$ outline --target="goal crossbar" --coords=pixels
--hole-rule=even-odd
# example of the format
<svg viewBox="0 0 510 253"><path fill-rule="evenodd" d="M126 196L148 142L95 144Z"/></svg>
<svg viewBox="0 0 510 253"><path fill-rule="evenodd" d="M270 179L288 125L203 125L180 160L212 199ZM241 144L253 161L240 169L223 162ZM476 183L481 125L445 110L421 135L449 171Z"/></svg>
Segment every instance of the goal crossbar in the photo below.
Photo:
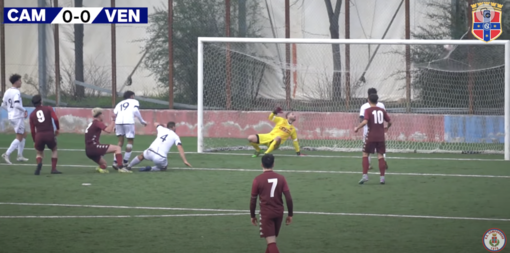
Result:
<svg viewBox="0 0 510 253"><path fill-rule="evenodd" d="M286 44L369 44L392 45L473 45L477 46L490 45L503 45L505 58L504 63L504 131L504 160L510 160L510 40L496 40L488 43L478 40L406 40L390 39L386 40L374 39L304 39L292 38L288 39L282 38L237 38L215 37L198 37L197 87L197 152L201 153L204 152L204 71L204 43L263 43Z"/></svg>

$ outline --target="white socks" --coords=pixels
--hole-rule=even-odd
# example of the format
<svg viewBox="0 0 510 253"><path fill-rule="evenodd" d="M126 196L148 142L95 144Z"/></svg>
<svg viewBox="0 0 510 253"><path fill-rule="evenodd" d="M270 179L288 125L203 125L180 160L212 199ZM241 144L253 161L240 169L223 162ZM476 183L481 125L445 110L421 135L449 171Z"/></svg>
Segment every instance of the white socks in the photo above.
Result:
<svg viewBox="0 0 510 253"><path fill-rule="evenodd" d="M154 172L161 171L161 169L155 166L154 166L152 167L151 168L151 172Z"/></svg>
<svg viewBox="0 0 510 253"><path fill-rule="evenodd" d="M124 156L123 160L124 158L124 161L129 161L129 160L131 156L131 153L133 152L125 152Z"/></svg>
<svg viewBox="0 0 510 253"><path fill-rule="evenodd" d="M369 167L371 164L371 160L370 153L368 157ZM386 162L386 154L383 154L384 159Z"/></svg>
<svg viewBox="0 0 510 253"><path fill-rule="evenodd" d="M138 158L138 156L134 158L129 165L129 167L133 167L140 163L141 162Z"/></svg>
<svg viewBox="0 0 510 253"><path fill-rule="evenodd" d="M27 139L24 139L19 143L18 148L18 157L23 157L23 151L25 146L26 140Z"/></svg>
<svg viewBox="0 0 510 253"><path fill-rule="evenodd" d="M368 181L368 174L363 174L363 179L367 179Z"/></svg>
<svg viewBox="0 0 510 253"><path fill-rule="evenodd" d="M18 139L14 139L10 146L6 152L7 157L8 156L9 156L17 147L19 151L19 149L20 141Z"/></svg>

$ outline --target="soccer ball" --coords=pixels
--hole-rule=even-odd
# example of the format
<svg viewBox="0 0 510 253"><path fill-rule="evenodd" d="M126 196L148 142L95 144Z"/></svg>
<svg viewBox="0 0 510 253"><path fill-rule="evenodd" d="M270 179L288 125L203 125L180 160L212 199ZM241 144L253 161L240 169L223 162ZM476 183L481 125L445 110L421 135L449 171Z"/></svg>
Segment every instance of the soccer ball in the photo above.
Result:
<svg viewBox="0 0 510 253"><path fill-rule="evenodd" d="M444 45L444 48L449 51L452 51L454 48L454 46L452 45Z"/></svg>

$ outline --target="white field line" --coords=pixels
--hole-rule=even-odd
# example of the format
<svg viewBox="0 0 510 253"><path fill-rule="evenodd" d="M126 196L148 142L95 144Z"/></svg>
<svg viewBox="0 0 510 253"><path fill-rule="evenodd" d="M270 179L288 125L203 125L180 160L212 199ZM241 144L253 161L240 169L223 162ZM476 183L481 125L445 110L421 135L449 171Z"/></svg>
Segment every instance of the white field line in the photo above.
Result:
<svg viewBox="0 0 510 253"><path fill-rule="evenodd" d="M408 176L425 176L448 177L455 177L478 178L510 178L510 176L500 175L481 175L459 174L452 174L430 173L408 173L386 172L385 175ZM248 172L263 172L259 169L249 169L227 168L199 168L177 167L171 167L170 170L185 170L208 171L225 171ZM307 173L330 174L360 174L360 171L331 171L309 170L275 170L276 172L285 173ZM95 168L98 166L84 165L57 165L61 168L64 167L91 168ZM16 164L8 165L4 163L0 163L0 165L11 166L15 166L28 167L30 166L35 168L36 164ZM377 175L380 173L377 171L373 172L369 172L369 174ZM47 164L43 167L48 167L51 165ZM146 173L151 173L149 172L143 172Z"/></svg>
<svg viewBox="0 0 510 253"><path fill-rule="evenodd" d="M248 215L245 213L218 213L214 214L181 214L159 215L98 215L76 216L0 216L0 219L58 219L91 218L156 218L179 217L202 217L225 216L231 216Z"/></svg>
<svg viewBox="0 0 510 253"><path fill-rule="evenodd" d="M423 157L398 157L388 156L387 159L402 160L434 160L457 161L495 161L504 162L504 159L492 159L470 158L445 158ZM234 153L212 152L201 153L195 152L184 152L187 154L215 155L243 156L251 156L253 153ZM358 159L361 157L361 153L359 156L337 155L305 155L304 158L308 157L313 158L341 158ZM84 149L58 149L58 151L75 152L84 152ZM296 155L284 154L278 154L278 156L289 157L296 157ZM0 147L0 150L7 150L7 147ZM144 151L131 151L137 153L141 153ZM27 148L24 150L35 150L32 148Z"/></svg>
<svg viewBox="0 0 510 253"><path fill-rule="evenodd" d="M172 210L191 211L224 212L233 212L232 215L250 215L248 210L215 209L186 208L155 207L117 206L91 205L65 204L55 204L33 203L22 203L0 202L0 205L32 206L47 206L68 207L91 208L99 208L122 209L154 210ZM357 216L380 217L406 218L425 219L434 219L457 220L493 221L497 221L510 222L510 219L506 218L490 218L468 217L435 216L417 215L380 214L358 213L342 213L320 212L311 212L295 211L294 214L315 215L346 216ZM106 217L115 217L113 216L103 216ZM133 216L125 216L128 217L135 217ZM16 217L15 215L10 217Z"/></svg>

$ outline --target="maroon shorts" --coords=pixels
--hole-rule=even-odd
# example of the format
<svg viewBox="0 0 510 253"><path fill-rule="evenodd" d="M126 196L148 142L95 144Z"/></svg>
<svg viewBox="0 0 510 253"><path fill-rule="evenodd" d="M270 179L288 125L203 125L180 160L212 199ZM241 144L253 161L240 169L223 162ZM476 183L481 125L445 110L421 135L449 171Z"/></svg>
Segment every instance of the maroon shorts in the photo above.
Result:
<svg viewBox="0 0 510 253"><path fill-rule="evenodd" d="M88 158L92 160L96 163L99 164L99 162L104 155L105 155L107 151L110 146L109 144L99 144L95 145L92 145L86 146L86 154Z"/></svg>
<svg viewBox="0 0 510 253"><path fill-rule="evenodd" d="M282 216L272 217L265 217L261 214L259 214L260 236L262 238L270 237L271 236L275 236L277 237L279 233L283 219L283 214Z"/></svg>
<svg viewBox="0 0 510 253"><path fill-rule="evenodd" d="M46 145L50 150L54 150L57 146L57 142L53 132L40 132L42 133L37 133L34 146L36 150L41 152L45 150Z"/></svg>
<svg viewBox="0 0 510 253"><path fill-rule="evenodd" d="M386 149L385 142L383 141L379 142L365 142L364 146L363 147L363 152L366 153L372 154L377 152L377 153L381 154L385 154L386 153Z"/></svg>

